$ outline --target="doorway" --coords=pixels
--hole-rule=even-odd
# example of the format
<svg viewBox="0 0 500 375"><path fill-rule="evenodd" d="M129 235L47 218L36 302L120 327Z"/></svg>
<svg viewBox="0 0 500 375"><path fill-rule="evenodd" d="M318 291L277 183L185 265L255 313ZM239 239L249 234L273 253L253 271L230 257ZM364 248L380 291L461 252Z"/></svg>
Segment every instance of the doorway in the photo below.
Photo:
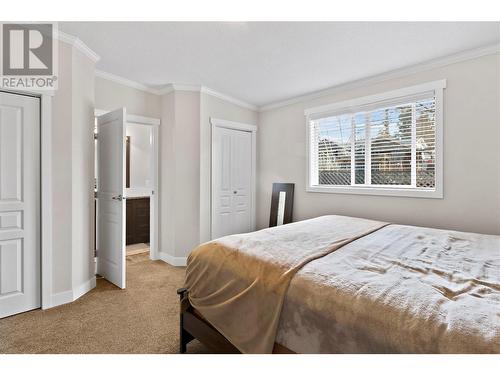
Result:
<svg viewBox="0 0 500 375"><path fill-rule="evenodd" d="M146 253L150 254L150 244L151 230L150 221L152 186L152 160L153 156L152 133L153 130L151 126L135 123L127 122L126 127L126 239L126 255L128 256Z"/></svg>
<svg viewBox="0 0 500 375"><path fill-rule="evenodd" d="M97 273L121 288L126 288L126 256L148 253L151 260L158 259L158 197L157 193L158 179L158 127L161 120L139 116L126 114L126 110L124 108L111 112L95 109L97 129L96 155L96 253Z"/></svg>
<svg viewBox="0 0 500 375"><path fill-rule="evenodd" d="M40 166L41 162L40 151L40 98L31 96L11 93L1 91L0 96L0 318L23 312L41 307L41 252L40 231L41 227L40 212Z"/></svg>

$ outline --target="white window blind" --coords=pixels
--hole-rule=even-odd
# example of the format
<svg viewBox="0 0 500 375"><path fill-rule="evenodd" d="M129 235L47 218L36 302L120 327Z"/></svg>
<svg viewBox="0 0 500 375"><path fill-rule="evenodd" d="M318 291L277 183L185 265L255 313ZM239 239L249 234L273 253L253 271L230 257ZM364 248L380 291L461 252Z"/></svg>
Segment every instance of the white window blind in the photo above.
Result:
<svg viewBox="0 0 500 375"><path fill-rule="evenodd" d="M386 191L393 189L431 192L436 190L437 178L436 160L437 152L437 98L435 90L393 98L389 98L322 113L308 113L309 141L309 187L317 187L324 191L328 188L341 188L381 190Z"/></svg>

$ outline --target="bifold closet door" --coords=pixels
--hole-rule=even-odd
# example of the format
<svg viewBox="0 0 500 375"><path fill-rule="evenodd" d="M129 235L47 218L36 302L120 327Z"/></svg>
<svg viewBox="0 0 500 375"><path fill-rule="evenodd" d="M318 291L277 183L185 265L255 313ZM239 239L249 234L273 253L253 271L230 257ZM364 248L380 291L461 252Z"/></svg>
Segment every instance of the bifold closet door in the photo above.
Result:
<svg viewBox="0 0 500 375"><path fill-rule="evenodd" d="M40 249L40 98L0 92L0 318L41 307Z"/></svg>
<svg viewBox="0 0 500 375"><path fill-rule="evenodd" d="M220 127L214 127L213 131L212 154L212 238L218 238L230 234L250 232L252 228L251 213L252 185L252 137L251 132Z"/></svg>

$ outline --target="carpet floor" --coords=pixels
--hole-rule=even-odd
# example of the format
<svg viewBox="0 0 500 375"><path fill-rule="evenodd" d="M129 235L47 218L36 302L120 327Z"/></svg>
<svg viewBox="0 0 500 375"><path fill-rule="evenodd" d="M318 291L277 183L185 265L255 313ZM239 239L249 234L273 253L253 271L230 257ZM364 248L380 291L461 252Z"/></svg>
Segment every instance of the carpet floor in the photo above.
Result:
<svg viewBox="0 0 500 375"><path fill-rule="evenodd" d="M161 261L151 261L148 254L140 254L127 257L127 288L122 290L103 279L98 279L96 288L72 303L45 310L35 310L9 317L0 320L0 353L178 353L179 331L179 301L175 291L183 285L184 268L171 266ZM208 353L207 349L196 340L188 345L188 353Z"/></svg>

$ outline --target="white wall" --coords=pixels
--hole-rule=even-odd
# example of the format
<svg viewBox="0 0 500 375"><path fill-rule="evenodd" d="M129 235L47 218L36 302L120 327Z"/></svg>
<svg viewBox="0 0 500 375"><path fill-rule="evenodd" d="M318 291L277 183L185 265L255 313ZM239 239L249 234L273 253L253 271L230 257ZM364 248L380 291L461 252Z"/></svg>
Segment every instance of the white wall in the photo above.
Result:
<svg viewBox="0 0 500 375"><path fill-rule="evenodd" d="M73 49L72 90L72 210L72 287L73 291L85 289L90 280L95 277L94 266L94 199L93 195L94 181L94 141L93 137L94 125L94 82L91 78L95 73L95 63L77 49Z"/></svg>
<svg viewBox="0 0 500 375"><path fill-rule="evenodd" d="M199 207L200 145L200 135L199 131L200 115L200 93L196 92L175 91L175 126L176 130L174 138L175 156L175 165L176 171L174 179L175 189L175 220L176 224L175 231L175 257L185 257L192 249L198 245L199 233Z"/></svg>
<svg viewBox="0 0 500 375"><path fill-rule="evenodd" d="M257 113L204 93L181 91L175 91L162 96L162 113L160 131L160 196L161 202L160 237L160 256L165 260L174 264L182 264L190 251L200 243L209 239L210 190L210 117L254 124L257 122Z"/></svg>
<svg viewBox="0 0 500 375"><path fill-rule="evenodd" d="M258 161L257 218L259 228L266 227L268 223L272 182L295 182L294 221L326 214L336 214L357 216L399 223L493 234L500 234L500 53L454 64L448 66L378 83L355 89L340 91L327 97L306 101L260 113L257 149ZM444 199L434 199L311 193L306 193L306 127L303 109L315 106L396 89L439 79L447 79L447 87L444 93Z"/></svg>
<svg viewBox="0 0 500 375"><path fill-rule="evenodd" d="M52 229L52 294L65 292L72 288L72 204L72 125L72 47L65 43L59 43L58 50L58 89L53 97L52 120L52 172L53 176L52 183L52 212L53 216Z"/></svg>
<svg viewBox="0 0 500 375"><path fill-rule="evenodd" d="M151 172L152 152L151 135L152 131L151 127L138 124L134 124L128 123L126 129L127 136L130 136L130 188L127 189L126 196L149 196L152 185L152 176Z"/></svg>
<svg viewBox="0 0 500 375"><path fill-rule="evenodd" d="M93 260L93 243L94 233L93 218L94 214L93 197L94 156L93 147L94 76L95 62L67 43L60 42L58 48L59 65L58 80L59 87L53 98L52 115L52 157L52 271L51 300L48 305L69 302L86 288L91 286L94 279Z"/></svg>
<svg viewBox="0 0 500 375"><path fill-rule="evenodd" d="M96 108L109 111L126 106L127 113L137 115L156 118L160 118L161 114L161 97L157 95L141 90L133 88L99 77L95 77L95 102Z"/></svg>
<svg viewBox="0 0 500 375"><path fill-rule="evenodd" d="M162 96L162 114L160 130L160 198L161 202L160 219L160 254L163 258L171 263L181 262L188 252L198 244L199 232L199 161L200 149L199 145L200 101L200 92L177 91Z"/></svg>
<svg viewBox="0 0 500 375"><path fill-rule="evenodd" d="M160 243L159 250L160 254L167 254L168 256L175 257L175 194L175 150L174 146L175 126L175 93L172 92L162 96L161 108L162 110L161 119L161 123L159 131L159 155L159 179L160 217L159 224L160 236Z"/></svg>

